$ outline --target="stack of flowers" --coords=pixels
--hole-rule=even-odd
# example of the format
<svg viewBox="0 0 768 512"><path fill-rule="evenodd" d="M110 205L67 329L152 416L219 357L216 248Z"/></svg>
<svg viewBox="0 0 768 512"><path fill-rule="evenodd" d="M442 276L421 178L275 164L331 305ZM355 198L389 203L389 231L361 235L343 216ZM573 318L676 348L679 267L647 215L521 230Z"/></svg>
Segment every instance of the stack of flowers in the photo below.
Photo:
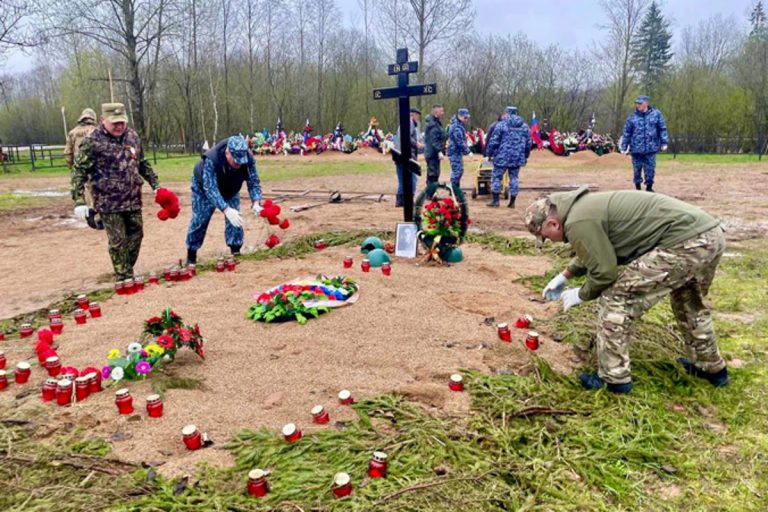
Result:
<svg viewBox="0 0 768 512"><path fill-rule="evenodd" d="M259 216L265 219L269 226L279 226L280 229L285 230L290 227L290 221L286 218L280 220L279 216L281 212L281 208L271 200L268 199L263 202ZM269 249L270 249L280 244L280 239L276 234L270 234L266 240L265 243Z"/></svg>
<svg viewBox="0 0 768 512"><path fill-rule="evenodd" d="M341 276L331 278L319 275L313 279L305 279L279 285L256 296L256 303L251 306L245 316L249 319L268 323L295 320L301 325L305 324L310 316L316 318L322 313L328 312L331 308L343 305L358 291L358 286L352 279Z"/></svg>
<svg viewBox="0 0 768 512"><path fill-rule="evenodd" d="M440 199L436 199L425 205L422 214L422 232L433 237L440 236L458 237L460 233L461 212L455 201L451 197L447 197Z"/></svg>
<svg viewBox="0 0 768 512"><path fill-rule="evenodd" d="M112 349L107 357L107 364L102 369L102 378L111 378L115 382L125 379L131 380L144 379L162 363L174 360L178 350L183 347L189 347L204 360L204 339L197 324L193 326L184 324L181 317L168 307L161 315L149 318L145 323L143 338L147 340L144 344L140 342L133 342L128 345L124 354L118 349Z"/></svg>

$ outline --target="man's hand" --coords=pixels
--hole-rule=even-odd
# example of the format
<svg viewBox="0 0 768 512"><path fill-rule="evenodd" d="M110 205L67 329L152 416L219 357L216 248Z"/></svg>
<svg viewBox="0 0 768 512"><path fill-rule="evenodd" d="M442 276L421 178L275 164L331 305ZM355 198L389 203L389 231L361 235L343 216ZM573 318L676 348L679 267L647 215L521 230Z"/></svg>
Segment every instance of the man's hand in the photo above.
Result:
<svg viewBox="0 0 768 512"><path fill-rule="evenodd" d="M630 151L630 148L628 147L620 152L623 153L621 154L628 155Z"/></svg>
<svg viewBox="0 0 768 512"><path fill-rule="evenodd" d="M439 160L441 160L445 157L444 156L443 152L439 152L438 155Z"/></svg>
<svg viewBox="0 0 768 512"><path fill-rule="evenodd" d="M230 224L236 228L241 228L243 224L242 218L238 210L233 208L229 207L223 211L226 218L230 223Z"/></svg>
<svg viewBox="0 0 768 512"><path fill-rule="evenodd" d="M562 273L560 273L551 280L544 289L542 293L542 297L549 301L558 300L560 297L566 285L568 280L566 276Z"/></svg>
<svg viewBox="0 0 768 512"><path fill-rule="evenodd" d="M581 304L583 301L579 298L580 287L578 288L573 288L569 289L562 293L563 310L566 311L572 307Z"/></svg>
<svg viewBox="0 0 768 512"><path fill-rule="evenodd" d="M668 149L668 145L667 144L663 144L662 146L661 144L660 150L662 151L666 151Z"/></svg>
<svg viewBox="0 0 768 512"><path fill-rule="evenodd" d="M89 207L86 205L82 205L74 207L74 216L79 220L86 223L89 212Z"/></svg>

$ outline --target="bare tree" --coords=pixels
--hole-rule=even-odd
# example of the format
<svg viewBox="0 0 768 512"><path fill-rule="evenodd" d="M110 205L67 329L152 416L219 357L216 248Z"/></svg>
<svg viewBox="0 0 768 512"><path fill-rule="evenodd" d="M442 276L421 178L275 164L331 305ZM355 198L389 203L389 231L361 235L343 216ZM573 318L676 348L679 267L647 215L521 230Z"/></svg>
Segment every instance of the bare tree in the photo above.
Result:
<svg viewBox="0 0 768 512"><path fill-rule="evenodd" d="M22 46L28 43L22 30L23 26L22 22L29 13L29 8L26 2L22 0L3 0L0 10L0 55L10 47L17 46Z"/></svg>
<svg viewBox="0 0 768 512"><path fill-rule="evenodd" d="M600 0L600 5L607 22L599 27L607 31L607 36L601 46L600 51L606 79L612 84L611 105L611 113L613 125L613 134L621 132L622 120L626 98L634 79L634 75L632 63L632 43L637 32L644 11L649 0Z"/></svg>
<svg viewBox="0 0 768 512"><path fill-rule="evenodd" d="M337 17L338 11L334 0L314 0L313 7L314 14L313 25L315 36L315 40L317 47L317 79L316 100L317 114L316 118L318 127L322 127L322 106L325 64L328 58L327 52L328 52L327 44L331 30L331 25L334 19Z"/></svg>
<svg viewBox="0 0 768 512"><path fill-rule="evenodd" d="M703 68L711 72L719 72L723 71L727 63L743 43L743 36L740 32L737 21L732 15L726 18L719 14L701 21L695 26L688 26L683 31L679 54L681 64Z"/></svg>

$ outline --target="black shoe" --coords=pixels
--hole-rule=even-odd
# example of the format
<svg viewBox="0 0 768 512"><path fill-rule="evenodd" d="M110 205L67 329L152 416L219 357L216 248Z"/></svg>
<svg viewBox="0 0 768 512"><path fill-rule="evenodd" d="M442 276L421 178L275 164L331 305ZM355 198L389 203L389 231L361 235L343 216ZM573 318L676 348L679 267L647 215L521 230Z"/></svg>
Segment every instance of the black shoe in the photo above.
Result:
<svg viewBox="0 0 768 512"><path fill-rule="evenodd" d="M497 208L500 206L499 202L499 198L500 194L498 193L492 193L493 198L491 202L487 203L488 208L489 207L493 207Z"/></svg>
<svg viewBox="0 0 768 512"><path fill-rule="evenodd" d="M512 195L511 195L509 199L509 202L507 206L509 208L515 208L516 196Z"/></svg>
<svg viewBox="0 0 768 512"><path fill-rule="evenodd" d="M647 192L656 192L653 189L653 184L651 183L652 184L647 184L646 189Z"/></svg>
<svg viewBox="0 0 768 512"><path fill-rule="evenodd" d="M396 204L395 206L399 208L399 207L403 207L403 195L401 194L397 194L396 197Z"/></svg>
<svg viewBox="0 0 768 512"><path fill-rule="evenodd" d="M635 189L637 190L641 190L641 184L639 183L635 183Z"/></svg>
<svg viewBox="0 0 768 512"><path fill-rule="evenodd" d="M238 245L231 245L233 246L229 246L231 253L234 256L238 256L240 255L240 251L242 246Z"/></svg>
<svg viewBox="0 0 768 512"><path fill-rule="evenodd" d="M605 386L611 392L619 394L626 394L630 392L633 386L632 381L625 383L607 383L595 373L582 373L579 377L582 387L589 390L596 390Z"/></svg>
<svg viewBox="0 0 768 512"><path fill-rule="evenodd" d="M728 382L728 373L727 368L724 368L718 372L712 373L705 372L694 365L690 360L680 357L677 360L683 367L688 374L704 379L711 383L713 386L718 387L725 386Z"/></svg>
<svg viewBox="0 0 768 512"><path fill-rule="evenodd" d="M189 249L187 251L187 258L186 263L187 265L192 264L196 264L197 262L197 250L193 250Z"/></svg>

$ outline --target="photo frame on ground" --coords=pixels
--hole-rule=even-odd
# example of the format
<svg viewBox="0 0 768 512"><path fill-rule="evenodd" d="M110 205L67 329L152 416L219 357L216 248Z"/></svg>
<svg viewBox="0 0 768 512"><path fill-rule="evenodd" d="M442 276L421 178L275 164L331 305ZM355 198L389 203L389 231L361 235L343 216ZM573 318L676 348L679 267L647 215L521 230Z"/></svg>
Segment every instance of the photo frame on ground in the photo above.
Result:
<svg viewBox="0 0 768 512"><path fill-rule="evenodd" d="M416 258L418 245L417 232L418 232L416 223L397 223L396 228L395 255L399 257L412 258Z"/></svg>

